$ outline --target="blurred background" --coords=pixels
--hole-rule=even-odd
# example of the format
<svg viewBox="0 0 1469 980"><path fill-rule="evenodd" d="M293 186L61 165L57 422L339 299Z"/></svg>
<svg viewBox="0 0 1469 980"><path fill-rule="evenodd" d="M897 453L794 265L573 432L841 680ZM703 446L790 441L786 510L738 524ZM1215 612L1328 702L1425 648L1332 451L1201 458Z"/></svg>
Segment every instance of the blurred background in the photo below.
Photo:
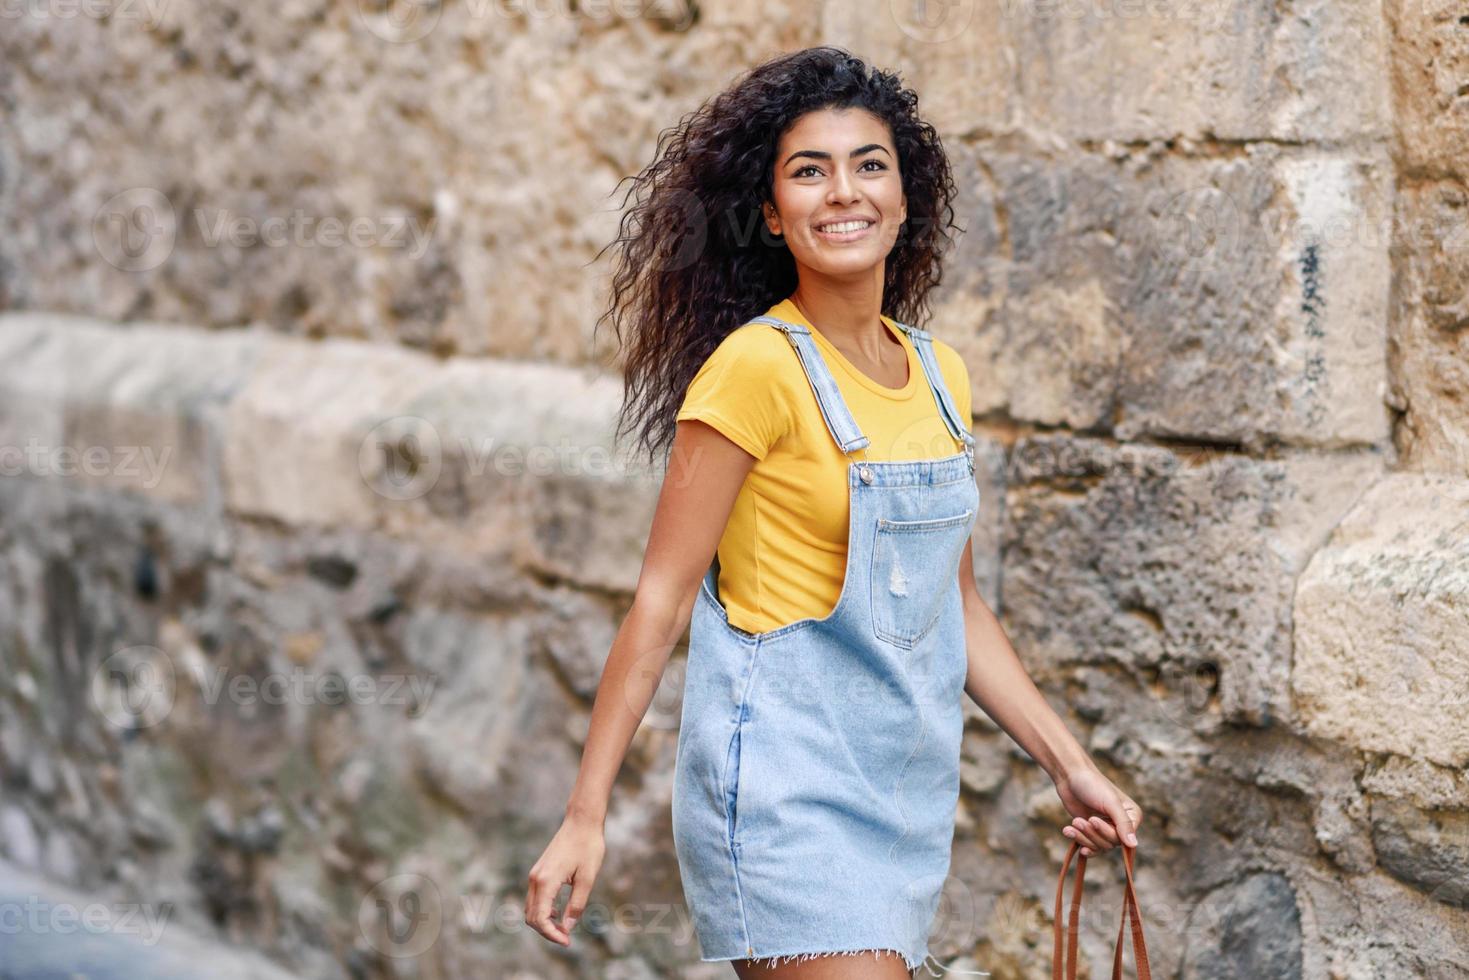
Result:
<svg viewBox="0 0 1469 980"><path fill-rule="evenodd" d="M697 0L292 0L254 5L174 0L5 0L0 25L0 977L728 978L728 964L701 964L672 849L669 808L683 659L677 650L623 768L608 820L608 857L570 950L548 943L523 922L526 873L561 821L603 660L634 588L661 475L611 439L621 386L612 334L599 330L623 179L651 162L658 134L753 65L783 51L830 42L905 76L954 163L962 228L928 325L969 363L985 504L974 543L980 584L1033 676L1096 759L1145 809L1137 877L1156 976L1186 978L1469 978L1469 8L1460 0ZM1047 976L1064 812L1046 776L970 703L953 865L930 942L945 963L1007 979ZM1090 866L1081 947L1093 977L1104 972L1121 912L1119 852Z"/></svg>

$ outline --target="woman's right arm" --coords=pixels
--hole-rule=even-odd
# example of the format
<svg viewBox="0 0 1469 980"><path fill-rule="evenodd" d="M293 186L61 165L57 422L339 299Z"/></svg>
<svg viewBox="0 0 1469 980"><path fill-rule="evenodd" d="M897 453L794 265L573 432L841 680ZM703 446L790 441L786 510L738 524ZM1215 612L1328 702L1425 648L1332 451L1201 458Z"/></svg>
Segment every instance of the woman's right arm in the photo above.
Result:
<svg viewBox="0 0 1469 980"><path fill-rule="evenodd" d="M736 498L756 458L703 421L678 421L632 604L611 646L594 700L581 763L560 829L529 873L525 921L548 939L569 947L571 931L584 908L605 851L603 831L611 790L634 734L654 696L672 650L688 626L699 583L711 563ZM555 896L567 881L573 886L559 923L553 916Z"/></svg>

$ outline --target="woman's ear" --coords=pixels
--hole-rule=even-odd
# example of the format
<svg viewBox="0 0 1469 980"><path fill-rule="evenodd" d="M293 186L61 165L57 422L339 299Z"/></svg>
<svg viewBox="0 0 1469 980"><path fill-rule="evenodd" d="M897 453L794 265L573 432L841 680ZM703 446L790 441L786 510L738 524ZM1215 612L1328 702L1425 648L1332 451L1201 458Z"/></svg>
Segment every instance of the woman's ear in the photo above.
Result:
<svg viewBox="0 0 1469 980"><path fill-rule="evenodd" d="M762 207L768 229L772 235L778 237L782 234L779 225L779 219L773 204L767 201Z"/></svg>

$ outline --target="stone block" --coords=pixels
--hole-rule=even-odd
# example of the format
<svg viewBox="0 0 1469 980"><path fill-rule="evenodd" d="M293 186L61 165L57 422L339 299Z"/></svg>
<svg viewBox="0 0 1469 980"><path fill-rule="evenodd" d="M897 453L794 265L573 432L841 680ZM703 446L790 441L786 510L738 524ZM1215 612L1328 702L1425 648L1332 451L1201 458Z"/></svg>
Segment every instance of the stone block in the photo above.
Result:
<svg viewBox="0 0 1469 980"><path fill-rule="evenodd" d="M1403 415L1394 435L1406 469L1469 476L1469 184L1453 179L1419 181L1400 189L1396 204L1398 231L1394 247L1396 280L1394 284L1388 352L1391 378L1390 402Z"/></svg>
<svg viewBox="0 0 1469 980"><path fill-rule="evenodd" d="M1308 731L1373 753L1391 753L1451 768L1469 765L1469 659L1464 646L1464 627L1469 618L1469 482L1439 476L1396 473L1381 480L1346 514L1328 542L1311 558L1294 596L1295 647L1291 675L1291 693Z"/></svg>
<svg viewBox="0 0 1469 980"><path fill-rule="evenodd" d="M1387 76L1388 37L1379 5L1361 0L1315 0L1286 7L1262 3L1129 0L972 0L943 4L832 0L824 5L822 26L825 36L881 63L898 67L923 96L925 109L945 134L992 133L1023 128L1075 141L1189 138L1302 142L1384 138L1389 131L1391 106L1386 85L1367 83Z"/></svg>
<svg viewBox="0 0 1469 980"><path fill-rule="evenodd" d="M1390 429L1385 349L1390 277L1391 167L1382 155L1346 156L1261 145L1217 156L1162 153L1160 148L1055 154L1029 143L995 139L954 154L963 179L957 223L967 228L952 255L945 279L954 283L937 309L935 331L959 349L969 361L977 417L1000 412L1020 422L1110 433L1125 439L1157 437L1260 447L1274 443L1331 447L1386 443Z"/></svg>
<svg viewBox="0 0 1469 980"><path fill-rule="evenodd" d="M1040 679L1054 680L1085 665L1115 665L1153 700L1162 731L1205 731L1227 721L1264 725L1288 719L1292 596L1297 576L1341 516L1383 470L1382 455L1365 451L1324 457L1305 453L1268 461L1225 453L1193 452L1061 436L1024 437L1013 450L1005 517L1004 624L1028 668ZM1116 695L1105 700L1102 711L1122 711ZM1196 689L1202 677L1212 678L1204 691Z"/></svg>
<svg viewBox="0 0 1469 980"><path fill-rule="evenodd" d="M1395 98L1395 123L1400 164L1405 172L1432 176L1469 175L1469 28L1469 16L1460 0L1390 0L1382 5L1389 28L1391 90Z"/></svg>
<svg viewBox="0 0 1469 980"><path fill-rule="evenodd" d="M119 326L86 318L46 313L9 313L0 318L0 443L5 474L61 478L78 486L136 493L173 503L218 506L218 461L222 407L248 374L263 336L246 331L209 336L181 327L144 323Z"/></svg>

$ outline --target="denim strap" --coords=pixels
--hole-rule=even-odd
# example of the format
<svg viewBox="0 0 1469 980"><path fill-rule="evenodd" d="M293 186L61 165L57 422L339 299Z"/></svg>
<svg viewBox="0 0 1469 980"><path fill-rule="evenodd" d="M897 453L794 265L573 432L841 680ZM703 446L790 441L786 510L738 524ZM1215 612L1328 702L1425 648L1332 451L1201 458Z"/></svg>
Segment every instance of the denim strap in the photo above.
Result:
<svg viewBox="0 0 1469 980"><path fill-rule="evenodd" d="M758 316L748 322L770 324L783 332L795 350L816 396L826 424L840 450L846 454L870 444L870 439L862 434L808 329L804 326L769 316ZM969 430L968 420L962 420L945 383L932 348L932 333L893 320L912 340L931 392L938 406L940 416L953 436L963 444L972 464L975 452L975 441Z"/></svg>
<svg viewBox="0 0 1469 980"><path fill-rule="evenodd" d="M795 351L815 394L826 424L839 449L845 454L870 445L870 439L863 434L848 408L807 327L767 316L759 316L750 321L769 324L784 332Z"/></svg>
<svg viewBox="0 0 1469 980"><path fill-rule="evenodd" d="M932 334L928 331L894 321L912 340L926 374L930 388L939 407L940 413L952 435L963 443L966 452L972 456L974 452L974 439L970 432L969 420L961 419L960 415L944 380L932 346Z"/></svg>

